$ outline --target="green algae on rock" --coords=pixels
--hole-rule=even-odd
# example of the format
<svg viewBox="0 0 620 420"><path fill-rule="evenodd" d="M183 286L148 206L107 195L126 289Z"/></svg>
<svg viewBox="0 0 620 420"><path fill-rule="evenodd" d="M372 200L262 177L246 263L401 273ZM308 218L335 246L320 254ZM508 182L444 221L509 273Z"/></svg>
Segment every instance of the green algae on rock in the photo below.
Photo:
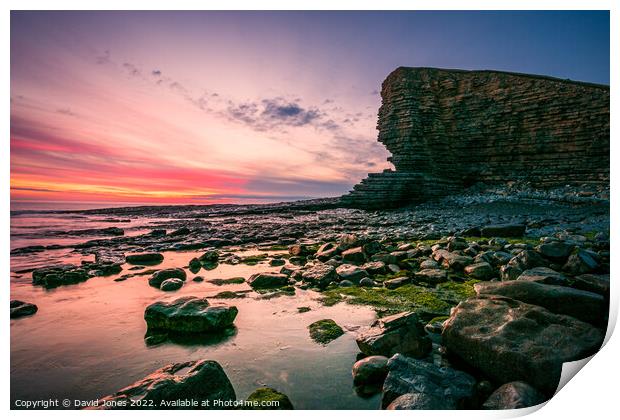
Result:
<svg viewBox="0 0 620 420"><path fill-rule="evenodd" d="M243 408L250 409L260 410L265 409L290 410L294 408L288 396L270 387L263 387L257 389L248 396L245 402L250 402L253 404L248 404Z"/></svg>
<svg viewBox="0 0 620 420"><path fill-rule="evenodd" d="M351 304L372 306L380 315L391 314L406 311L416 312L422 319L431 319L436 316L449 315L450 309L462 300L475 295L473 285L478 281L470 280L463 283L449 281L438 285L434 288L428 288L415 285L406 285L397 289L353 287L335 288L324 291L321 300L324 305L331 306L340 302L345 302Z"/></svg>
<svg viewBox="0 0 620 420"><path fill-rule="evenodd" d="M308 328L310 333L310 337L317 343L325 345L339 337L344 334L344 332L341 327L336 324L334 320L328 319L324 319L315 322L309 325Z"/></svg>

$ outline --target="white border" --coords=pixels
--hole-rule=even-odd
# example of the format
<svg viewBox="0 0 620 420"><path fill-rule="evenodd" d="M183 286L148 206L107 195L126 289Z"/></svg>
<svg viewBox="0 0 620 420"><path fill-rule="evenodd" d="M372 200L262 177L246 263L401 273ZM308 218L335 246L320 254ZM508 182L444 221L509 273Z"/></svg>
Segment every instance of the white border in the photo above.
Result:
<svg viewBox="0 0 620 420"><path fill-rule="evenodd" d="M605 0L504 0L500 1L480 0L468 1L460 0L430 1L408 0L385 0L374 2L365 0L351 1L326 0L300 1L267 0L259 2L236 0L209 2L194 0L178 0L172 1L152 0L145 2L122 0L95 1L57 0L53 2L42 0L17 1L9 0L2 2L4 10L0 18L0 26L3 37L1 45L4 61L0 72L6 91L10 90L9 60L10 56L10 10L47 10L51 9L70 10L110 10L121 9L194 10L204 9L223 10L254 10L258 9L311 10L490 10L611 10L611 67L610 72L612 118L614 109L618 109L618 67L619 14L617 2ZM618 358L620 346L617 337L610 340L609 341L578 375L576 379L569 382L543 409L532 414L531 419L561 418L565 419L602 418L611 418L617 411L615 404L617 396ZM10 294L9 283L9 215L10 201L9 188L10 180L9 147L10 95L5 95L2 104L2 118L3 148L0 158L3 194L0 200L1 226L5 240L1 242L0 259L5 275L1 302L8 303ZM451 412L393 412L384 415L403 418L413 416L426 419L443 419L447 417L473 419L512 417L523 415L535 410L526 409L510 412L455 411ZM2 408L9 412L10 352L9 316L6 310L2 338L2 375L0 379L0 399ZM53 411L39 412L11 411L9 415L16 418L46 417L53 419L73 418L79 416L101 416L101 412ZM299 411L295 412L252 412L252 416L263 418L281 418L293 416L304 418L312 418L325 415L323 411ZM238 418L249 415L247 411L225 412L182 412L183 418ZM609 332L613 329L617 318L618 300L615 282L617 266L612 264L612 295ZM618 162L617 148L613 146L613 139L618 139L617 117L612 123L612 135L611 168ZM615 221L618 215L617 206L612 198L611 215L611 232L614 239L618 233ZM375 418L385 412L369 411L357 411L350 414L360 418ZM171 412L150 412L143 414L155 419L170 417ZM136 414L129 412L107 412L109 416L128 418ZM615 171L612 170L612 196L615 197ZM611 254L617 255L618 248L613 240ZM340 415L340 412L330 411L328 415Z"/></svg>

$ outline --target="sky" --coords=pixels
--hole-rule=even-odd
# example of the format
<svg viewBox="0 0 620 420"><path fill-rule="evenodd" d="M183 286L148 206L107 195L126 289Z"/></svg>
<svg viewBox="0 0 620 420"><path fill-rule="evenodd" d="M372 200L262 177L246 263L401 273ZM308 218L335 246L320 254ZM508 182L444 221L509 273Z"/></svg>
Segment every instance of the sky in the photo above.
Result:
<svg viewBox="0 0 620 420"><path fill-rule="evenodd" d="M103 207L119 205L174 204L260 203L342 195L369 173L389 168L387 150L375 140L381 81L398 66L413 66L514 71L609 84L609 13L604 11L550 12L400 12L189 12L107 11L75 12L11 12L11 209Z"/></svg>

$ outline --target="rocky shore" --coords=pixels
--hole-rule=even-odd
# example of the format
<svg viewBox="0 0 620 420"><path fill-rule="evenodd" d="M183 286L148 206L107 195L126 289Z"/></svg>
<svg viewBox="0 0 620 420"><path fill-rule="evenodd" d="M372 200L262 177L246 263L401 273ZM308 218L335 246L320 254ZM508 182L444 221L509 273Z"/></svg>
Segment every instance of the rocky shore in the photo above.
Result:
<svg viewBox="0 0 620 420"><path fill-rule="evenodd" d="M507 409L536 405L551 397L557 387L562 363L588 357L601 347L607 323L609 300L609 210L604 191L578 195L573 188L544 195L523 188L520 196L513 186L488 188L478 185L471 191L414 207L391 211L365 211L338 208L333 200L262 206L162 207L94 210L87 212L121 220L151 216L138 234L108 230L106 237L68 245L29 246L12 250L12 256L22 258L59 249L85 257L81 264L52 265L16 274L31 274L33 287L49 289L72 286L100 276L121 282L136 277L175 298L152 302L144 311L146 344L153 346L179 335L224 334L235 328L238 306L211 301L255 298L266 299L295 295L304 290L317 291L319 305L367 305L378 313L375 323L350 330L327 318L308 325L308 336L327 351L343 334L355 334L360 353L352 370L353 385L360 396L381 393L381 409ZM168 401L187 398L203 400L236 399L235 390L219 362L180 360L101 400L101 408L163 408L125 404L138 400ZM255 265L270 266L246 278L208 279L213 285L246 285L246 289L226 290L214 296L194 296L184 293L188 281L204 282L203 274L221 265ZM254 401L279 401L280 408L292 409L296 402L275 389L263 386L246 399ZM158 268L165 261L164 252L183 252L191 250L201 253L176 267ZM35 314L38 306L20 301L11 301L11 318ZM299 306L300 315L312 309ZM245 250L258 249L248 256Z"/></svg>

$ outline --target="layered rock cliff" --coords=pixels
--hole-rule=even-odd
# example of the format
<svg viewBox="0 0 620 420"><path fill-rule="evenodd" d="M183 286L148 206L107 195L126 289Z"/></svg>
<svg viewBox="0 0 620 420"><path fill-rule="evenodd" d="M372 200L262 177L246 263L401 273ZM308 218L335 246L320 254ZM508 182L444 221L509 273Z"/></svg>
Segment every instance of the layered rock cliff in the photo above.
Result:
<svg viewBox="0 0 620 420"><path fill-rule="evenodd" d="M608 86L530 75L491 71L472 71L400 67L391 73L382 85L382 105L379 110L378 139L392 154L391 161L396 169L370 175L340 200L346 206L366 208L389 208L419 202L456 192L476 182L499 183L510 181L529 181L535 186L544 188L568 184L605 184L609 182L609 143L610 137L609 90Z"/></svg>

